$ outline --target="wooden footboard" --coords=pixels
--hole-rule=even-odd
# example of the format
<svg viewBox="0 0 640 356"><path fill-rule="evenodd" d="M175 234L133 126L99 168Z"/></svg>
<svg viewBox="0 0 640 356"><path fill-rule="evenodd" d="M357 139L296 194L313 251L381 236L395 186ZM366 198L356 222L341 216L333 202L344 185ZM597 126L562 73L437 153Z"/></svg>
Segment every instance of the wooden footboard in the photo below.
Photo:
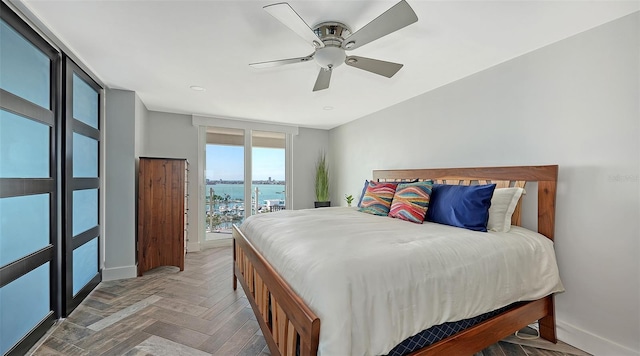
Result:
<svg viewBox="0 0 640 356"><path fill-rule="evenodd" d="M233 229L233 252L234 256L233 271L233 286L236 290L239 280L254 311L272 355L296 356L296 346L299 345L300 351L299 356L309 356L317 354L320 329L320 320L306 305L272 267L255 249L238 228L234 224Z"/></svg>

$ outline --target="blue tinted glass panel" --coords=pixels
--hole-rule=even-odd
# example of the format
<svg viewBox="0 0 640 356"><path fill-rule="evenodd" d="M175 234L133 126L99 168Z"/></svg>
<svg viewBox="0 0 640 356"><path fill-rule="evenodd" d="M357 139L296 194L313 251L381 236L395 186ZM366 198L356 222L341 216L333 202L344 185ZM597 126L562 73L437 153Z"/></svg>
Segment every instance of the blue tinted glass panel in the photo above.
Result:
<svg viewBox="0 0 640 356"><path fill-rule="evenodd" d="M78 120L83 122L97 129L98 127L98 92L97 92L83 80L75 74L73 74L73 117Z"/></svg>
<svg viewBox="0 0 640 356"><path fill-rule="evenodd" d="M34 327L38 324L46 317L50 310L50 267L49 262L46 263L0 289L0 354L4 354Z"/></svg>
<svg viewBox="0 0 640 356"><path fill-rule="evenodd" d="M98 272L98 239L97 237L92 240L75 249L73 252L73 295L75 296Z"/></svg>
<svg viewBox="0 0 640 356"><path fill-rule="evenodd" d="M74 133L73 136L73 177L98 177L98 141L80 134Z"/></svg>
<svg viewBox="0 0 640 356"><path fill-rule="evenodd" d="M50 61L47 56L3 21L0 19L0 87L5 90L47 109L50 109Z"/></svg>
<svg viewBox="0 0 640 356"><path fill-rule="evenodd" d="M77 190L73 191L73 216L72 214L73 223L72 234L75 236L98 225L98 189L89 189L85 190Z"/></svg>
<svg viewBox="0 0 640 356"><path fill-rule="evenodd" d="M50 127L35 121L14 114L0 109L0 178L45 178L50 176L49 162L50 140Z"/></svg>
<svg viewBox="0 0 640 356"><path fill-rule="evenodd" d="M49 194L34 195L14 197L0 198L0 267L37 251L49 245L50 241L50 215Z"/></svg>

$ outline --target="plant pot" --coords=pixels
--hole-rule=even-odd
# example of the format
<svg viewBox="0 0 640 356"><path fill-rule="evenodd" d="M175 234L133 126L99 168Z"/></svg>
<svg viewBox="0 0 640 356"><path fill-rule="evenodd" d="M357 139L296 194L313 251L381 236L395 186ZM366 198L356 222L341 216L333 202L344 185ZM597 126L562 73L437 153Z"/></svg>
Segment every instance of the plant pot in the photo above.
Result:
<svg viewBox="0 0 640 356"><path fill-rule="evenodd" d="M331 206L331 202L329 201L320 202L316 201L314 204L315 208L329 207Z"/></svg>

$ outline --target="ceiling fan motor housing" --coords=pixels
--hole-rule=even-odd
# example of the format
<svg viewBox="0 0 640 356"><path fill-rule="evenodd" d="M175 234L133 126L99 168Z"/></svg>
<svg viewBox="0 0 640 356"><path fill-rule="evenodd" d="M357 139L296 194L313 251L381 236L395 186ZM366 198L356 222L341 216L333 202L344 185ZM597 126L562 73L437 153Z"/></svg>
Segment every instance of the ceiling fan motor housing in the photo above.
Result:
<svg viewBox="0 0 640 356"><path fill-rule="evenodd" d="M314 33L321 39L325 46L325 47L317 49L314 55L314 58L319 65L324 68L331 69L335 68L344 63L346 57L345 50L341 48L344 38L348 37L351 33L351 29L344 24L337 22L322 22L314 27Z"/></svg>

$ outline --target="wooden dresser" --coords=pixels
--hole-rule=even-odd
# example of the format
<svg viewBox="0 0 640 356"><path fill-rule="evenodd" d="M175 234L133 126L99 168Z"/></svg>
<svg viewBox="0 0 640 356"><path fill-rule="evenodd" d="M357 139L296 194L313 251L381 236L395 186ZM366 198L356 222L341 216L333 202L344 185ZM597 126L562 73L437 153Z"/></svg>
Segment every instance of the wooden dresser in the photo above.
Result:
<svg viewBox="0 0 640 356"><path fill-rule="evenodd" d="M188 162L184 159L158 158L141 157L139 163L138 218L137 244L138 264L138 276L142 276L144 272L160 266L177 266L183 272L187 235L187 184Z"/></svg>

